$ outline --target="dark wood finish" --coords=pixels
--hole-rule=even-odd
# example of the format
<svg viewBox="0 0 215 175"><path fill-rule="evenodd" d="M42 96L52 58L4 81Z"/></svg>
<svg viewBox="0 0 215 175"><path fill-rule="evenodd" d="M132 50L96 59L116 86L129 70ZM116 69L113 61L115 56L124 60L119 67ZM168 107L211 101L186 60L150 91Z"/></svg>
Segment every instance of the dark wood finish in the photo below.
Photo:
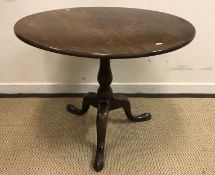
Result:
<svg viewBox="0 0 215 175"><path fill-rule="evenodd" d="M82 115L86 113L88 110L90 106L90 105L94 104L94 101L96 97L96 93L88 93L88 94L84 96L82 103L82 108L80 110L74 106L70 104L68 105L67 106L67 110L73 113L74 114L78 115Z"/></svg>
<svg viewBox="0 0 215 175"><path fill-rule="evenodd" d="M88 93L83 99L81 110L70 104L67 106L67 110L72 113L78 115L82 115L87 112L91 105L97 108L97 118L96 122L97 130L97 149L94 165L95 171L101 171L104 165L104 155L107 120L109 111L120 108L123 108L128 119L135 122L147 121L151 119L151 113L146 113L136 116L132 116L130 102L126 96L113 94L111 87L113 78L110 63L110 59L143 57L155 55L172 51L180 48L192 41L195 35L195 28L187 21L181 18L169 14L147 10L123 8L111 8L103 7L101 8L80 8L56 10L37 14L26 17L17 22L14 28L16 36L23 41L33 46L46 50L58 53L81 57L100 58L100 66L97 79L100 85L98 89L97 93Z"/></svg>
<svg viewBox="0 0 215 175"><path fill-rule="evenodd" d="M98 89L97 93L92 93L94 92L89 93L83 98L82 107L83 108L79 109L74 106L70 104L67 106L67 110L72 113L78 115L82 115L87 112L90 106L91 105L97 108L97 122L96 120L97 128L97 147L96 156L94 164L94 167L96 171L101 171L104 165L104 157L105 139L106 133L107 119L109 111L120 108L123 108L128 119L135 122L147 121L151 119L151 114L149 113L145 113L137 116L133 116L131 112L131 108L130 103L127 97L122 95L114 95L110 86L113 78L112 79L112 74L110 64L110 60L108 59L101 59L100 62L100 66L98 74L98 81L100 85Z"/></svg>
<svg viewBox="0 0 215 175"><path fill-rule="evenodd" d="M145 57L169 52L180 48L191 42L195 35L195 27L187 21L181 18L169 14L147 10L126 8L92 7L88 7L86 8L77 8L56 10L35 14L24 18L17 22L14 28L16 36L23 41L33 46L53 52L75 56L95 58L107 58L111 59Z"/></svg>
<svg viewBox="0 0 215 175"><path fill-rule="evenodd" d="M108 59L104 59L106 60L100 60L100 65L98 74L97 79L100 85L99 90L98 88L98 93L106 92L107 93L112 93L112 88L110 86L112 82L113 78L110 64L110 60Z"/></svg>
<svg viewBox="0 0 215 175"><path fill-rule="evenodd" d="M109 112L109 101L105 100L103 101L99 101L98 105L97 116L96 122L97 130L97 146L96 157L94 163L94 169L98 172L102 170L104 165L104 157L105 141L106 133L107 123L107 119Z"/></svg>

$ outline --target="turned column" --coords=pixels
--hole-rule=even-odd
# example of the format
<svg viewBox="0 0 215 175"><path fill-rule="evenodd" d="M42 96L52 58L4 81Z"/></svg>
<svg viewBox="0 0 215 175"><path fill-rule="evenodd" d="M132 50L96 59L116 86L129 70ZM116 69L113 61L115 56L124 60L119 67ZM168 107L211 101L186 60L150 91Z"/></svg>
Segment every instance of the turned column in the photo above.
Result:
<svg viewBox="0 0 215 175"><path fill-rule="evenodd" d="M112 93L112 88L110 86L112 82L113 78L110 64L110 59L100 59L100 65L98 73L97 79L100 85L100 87L98 89L98 94L103 93Z"/></svg>

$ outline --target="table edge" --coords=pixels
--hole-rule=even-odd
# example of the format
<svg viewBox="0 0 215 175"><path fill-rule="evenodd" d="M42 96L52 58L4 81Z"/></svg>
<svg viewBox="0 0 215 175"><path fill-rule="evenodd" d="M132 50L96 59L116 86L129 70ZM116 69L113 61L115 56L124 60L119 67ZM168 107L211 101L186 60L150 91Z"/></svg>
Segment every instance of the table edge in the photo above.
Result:
<svg viewBox="0 0 215 175"><path fill-rule="evenodd" d="M108 54L92 53L80 52L67 50L55 48L53 48L42 46L32 41L26 39L21 36L17 33L15 31L15 35L22 41L27 44L37 48L51 52L60 54L65 55L80 57L98 59L104 58L109 59L128 59L137 58L154 56L163 54L175 51L189 44L195 37L196 31L194 34L191 38L191 39L181 44L174 47L168 48L170 49L165 49L156 51L144 52L133 53L125 54Z"/></svg>

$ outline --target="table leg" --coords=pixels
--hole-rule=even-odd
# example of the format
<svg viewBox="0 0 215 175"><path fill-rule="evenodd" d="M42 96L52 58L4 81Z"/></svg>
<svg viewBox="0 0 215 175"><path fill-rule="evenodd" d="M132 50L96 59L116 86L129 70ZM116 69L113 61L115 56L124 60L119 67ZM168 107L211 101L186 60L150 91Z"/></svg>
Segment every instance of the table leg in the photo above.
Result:
<svg viewBox="0 0 215 175"><path fill-rule="evenodd" d="M124 110L127 117L130 121L139 122L143 121L147 121L151 119L151 114L149 113L144 113L140 115L136 116L132 115L131 111L131 107L130 102L128 98L129 97L127 97L123 95L114 95L114 97L112 103L112 109L117 109L122 107Z"/></svg>
<svg viewBox="0 0 215 175"><path fill-rule="evenodd" d="M68 104L67 107L67 111L73 114L80 115L81 115L85 114L88 110L90 106L91 105L93 104L96 97L96 93L88 93L88 94L84 96L82 103L82 107L83 108L79 109L73 105L72 104Z"/></svg>
<svg viewBox="0 0 215 175"><path fill-rule="evenodd" d="M96 156L94 164L94 169L98 172L102 170L104 165L104 157L105 141L106 133L107 123L107 119L109 112L109 102L107 101L101 101L98 103L97 116L96 122L97 130L97 147Z"/></svg>

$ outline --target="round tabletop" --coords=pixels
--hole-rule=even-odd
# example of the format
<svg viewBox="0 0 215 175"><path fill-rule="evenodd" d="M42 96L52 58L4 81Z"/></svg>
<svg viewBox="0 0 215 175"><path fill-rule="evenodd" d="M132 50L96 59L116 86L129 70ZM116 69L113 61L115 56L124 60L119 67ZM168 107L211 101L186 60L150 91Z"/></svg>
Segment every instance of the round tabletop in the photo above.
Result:
<svg viewBox="0 0 215 175"><path fill-rule="evenodd" d="M87 7L83 8L72 8L49 11L31 15L19 20L15 25L14 30L17 37L28 44L46 50L62 54L82 57L95 58L108 58L112 59L145 57L165 53L176 50L186 45L193 40L195 33L195 29L191 23L181 18L169 14L148 10L127 8L107 7Z"/></svg>

